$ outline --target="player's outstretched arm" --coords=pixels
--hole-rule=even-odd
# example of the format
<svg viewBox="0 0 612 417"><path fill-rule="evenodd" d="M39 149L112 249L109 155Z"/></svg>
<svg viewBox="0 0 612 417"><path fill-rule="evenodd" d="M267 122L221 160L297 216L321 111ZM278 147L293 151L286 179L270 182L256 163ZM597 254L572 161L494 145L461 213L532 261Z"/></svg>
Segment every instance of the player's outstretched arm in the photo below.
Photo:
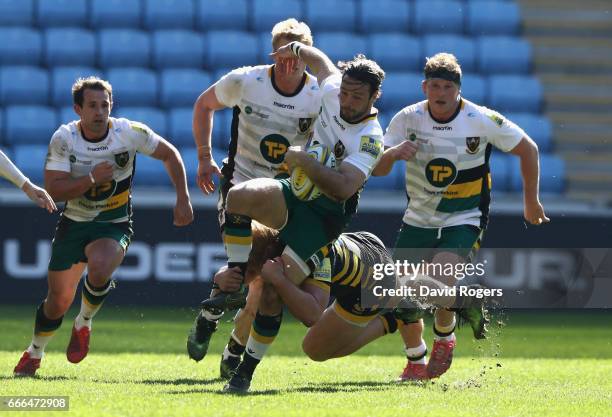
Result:
<svg viewBox="0 0 612 417"><path fill-rule="evenodd" d="M327 77L340 72L327 55L322 51L312 46L309 46L296 41L295 41L283 46L276 51L270 54L273 57L277 57L281 63L290 60L298 58L303 60L305 64L309 67L313 74L317 79L320 86ZM288 65L287 68L292 68L292 65Z"/></svg>
<svg viewBox="0 0 612 417"><path fill-rule="evenodd" d="M6 178L19 188L23 190L26 195L35 203L40 207L45 209L50 212L56 211L57 207L47 192L43 189L30 182L28 178L20 171L4 153L0 150L0 176Z"/></svg>
<svg viewBox="0 0 612 417"><path fill-rule="evenodd" d="M414 157L418 148L417 144L411 141L407 140L398 145L386 148L381 158L372 172L372 176L385 176L390 173L394 163L399 160L408 160Z"/></svg>
<svg viewBox="0 0 612 417"><path fill-rule="evenodd" d="M151 156L154 158L162 161L175 188L176 192L176 202L174 210L174 226L185 226L189 224L193 221L193 212L188 191L184 164L179 152L174 146L164 139L161 139L155 150Z"/></svg>
<svg viewBox="0 0 612 417"><path fill-rule="evenodd" d="M530 224L538 225L551 221L544 213L544 209L539 200L539 177L540 173L539 166L539 153L537 145L530 137L527 136L522 138L520 142L510 152L520 158L520 164L523 181L524 207L524 217Z"/></svg>
<svg viewBox="0 0 612 417"><path fill-rule="evenodd" d="M196 181L199 188L206 194L214 192L215 187L213 181L213 175L221 176L219 168L212 155L211 137L212 133L214 112L226 107L219 102L215 93L215 85L211 86L199 96L194 105L192 125L193 134L198 156L198 168Z"/></svg>

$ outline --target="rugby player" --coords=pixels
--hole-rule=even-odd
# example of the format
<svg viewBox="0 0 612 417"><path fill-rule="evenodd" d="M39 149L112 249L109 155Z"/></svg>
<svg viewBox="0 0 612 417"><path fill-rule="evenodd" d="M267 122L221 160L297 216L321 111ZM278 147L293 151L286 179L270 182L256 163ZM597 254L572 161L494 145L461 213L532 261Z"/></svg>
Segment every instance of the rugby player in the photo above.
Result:
<svg viewBox="0 0 612 417"><path fill-rule="evenodd" d="M311 135L313 125L320 108L319 88L316 78L306 72L304 62L300 60L284 63L274 58L274 64L239 68L228 73L202 93L195 103L193 117L193 131L198 153L198 167L197 184L206 195L214 191L213 175L220 175L218 218L222 232L225 225L225 206L228 191L234 186L256 178L282 178L287 176L287 166L283 163L285 153L290 146L304 146ZM229 377L226 369L236 367L244 350L252 320L255 316L261 290L261 282L256 275L248 274L249 291L246 306L238 312L234 320L235 326L222 356L220 369L222 377ZM198 315L189 333L187 347L189 357L199 362L206 355L210 339L224 310L205 308ZM233 107L232 131L228 157L220 170L211 153L211 136L214 111ZM312 46L312 37L310 29L306 24L295 19L287 19L276 24L272 30L272 50L277 51L281 47L295 41ZM218 295L219 289L214 285L211 296Z"/></svg>
<svg viewBox="0 0 612 417"><path fill-rule="evenodd" d="M57 208L54 202L46 191L31 182L12 162L0 149L0 175L11 182L25 193L35 204L51 213L57 210Z"/></svg>
<svg viewBox="0 0 612 417"><path fill-rule="evenodd" d="M406 107L396 114L390 123L384 139L386 150L373 175L387 175L396 160L406 160L406 190L409 200L395 246L394 258L420 263L421 258L410 258L422 248L435 248L437 253L429 261L434 264L465 263L473 251L478 249L488 221L491 184L489 158L493 147L519 156L524 190L524 217L530 224L539 225L549 221L540 202L538 188L539 176L538 147L522 129L496 112L473 103L461 97L461 68L454 55L446 53L440 53L426 60L422 88L427 100ZM425 359L427 349L422 337L422 311L404 311L402 317L407 326L402 326L401 331L405 341L408 363L400 378L406 380L434 378L445 372L450 366L456 342L454 331L456 322L454 313L445 309L438 309L435 314L434 329L435 338L429 364ZM441 280L452 286L456 281L454 276L438 276Z"/></svg>
<svg viewBox="0 0 612 417"><path fill-rule="evenodd" d="M55 201L66 201L52 243L52 251L48 269L48 295L37 308L32 341L14 369L15 376L33 376L39 367L46 346L61 324L65 313L72 304L78 284L87 266L87 272L83 284L80 311L75 320L66 354L69 361L75 363L82 361L88 354L92 320L113 286L112 274L122 261L132 237L131 185L135 169L136 152L162 161L176 190L176 204L174 208L174 226L184 226L193 222L193 213L188 192L183 162L177 149L144 124L110 116L113 103L111 84L95 76L76 80L72 88L74 110L81 119L61 126L51 138L44 172L46 189Z"/></svg>

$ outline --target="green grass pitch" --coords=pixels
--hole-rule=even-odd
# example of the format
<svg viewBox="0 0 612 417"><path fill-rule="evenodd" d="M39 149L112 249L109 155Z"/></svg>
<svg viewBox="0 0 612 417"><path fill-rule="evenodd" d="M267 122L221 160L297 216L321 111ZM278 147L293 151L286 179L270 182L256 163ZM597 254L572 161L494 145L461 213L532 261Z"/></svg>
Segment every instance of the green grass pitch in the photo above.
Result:
<svg viewBox="0 0 612 417"><path fill-rule="evenodd" d="M506 317L507 325L501 329L494 325L490 340L474 342L466 328L458 332L458 346L452 366L448 373L431 383L419 385L393 383L405 363L398 335L385 336L350 357L321 363L312 362L303 355L300 348L305 329L301 324L286 320L274 345L256 372L249 396L228 396L220 392L224 382L218 379L218 361L232 325L226 320L215 335L207 357L200 364L189 360L185 352L185 337L195 313L186 309L118 307L109 305L95 318L90 355L79 365L67 363L64 352L75 311L68 314L63 326L49 346L37 379L14 379L12 370L22 351L29 343L35 307L0 306L0 395L62 395L70 397L70 412L2 412L1 415L109 416L317 416L483 416L612 416L612 312L512 312ZM426 340L431 348L431 331L428 326Z"/></svg>

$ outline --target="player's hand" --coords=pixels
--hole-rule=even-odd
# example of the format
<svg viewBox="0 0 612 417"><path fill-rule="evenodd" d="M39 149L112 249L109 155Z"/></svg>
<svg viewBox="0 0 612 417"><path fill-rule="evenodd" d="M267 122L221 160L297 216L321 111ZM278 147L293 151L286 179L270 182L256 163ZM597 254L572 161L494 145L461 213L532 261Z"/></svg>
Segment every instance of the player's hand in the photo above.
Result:
<svg viewBox="0 0 612 417"><path fill-rule="evenodd" d="M177 204L175 205L173 213L174 215L174 219L173 224L179 227L186 226L193 222L194 216L192 207L189 198L177 200Z"/></svg>
<svg viewBox="0 0 612 417"><path fill-rule="evenodd" d="M408 160L414 157L418 149L418 145L415 141L407 140L396 146L391 148L391 150L395 160Z"/></svg>
<svg viewBox="0 0 612 417"><path fill-rule="evenodd" d="M218 166L212 157L199 160L196 180L197 184L202 191L207 195L215 191L215 186L213 180L213 175L221 176L221 172Z"/></svg>
<svg viewBox="0 0 612 417"><path fill-rule="evenodd" d="M281 257L277 257L269 260L263 265L261 272L261 276L264 282L268 283L273 285L280 280L285 279L285 271L283 261Z"/></svg>
<svg viewBox="0 0 612 417"><path fill-rule="evenodd" d="M295 68L299 59L300 58L296 57L290 47L289 48L290 43L283 46L278 49L270 54L271 57L282 73L286 74L290 74Z"/></svg>
<svg viewBox="0 0 612 417"><path fill-rule="evenodd" d="M113 178L113 165L107 161L97 164L91 172L96 184L99 185L111 181Z"/></svg>
<svg viewBox="0 0 612 417"><path fill-rule="evenodd" d="M226 266L224 266L214 275L213 280L219 287L221 291L228 292L235 292L239 290L241 285L243 281L243 277L241 271L239 267L235 267L231 269Z"/></svg>
<svg viewBox="0 0 612 417"><path fill-rule="evenodd" d="M540 200L536 200L532 202L525 202L524 207L524 218L531 224L535 225L539 225L550 222L550 219L545 215L543 205L538 201Z"/></svg>
<svg viewBox="0 0 612 417"><path fill-rule="evenodd" d="M46 209L50 213L51 213L57 210L55 203L45 189L37 186L29 181L26 181L23 186L22 189L27 196L36 204L40 207Z"/></svg>
<svg viewBox="0 0 612 417"><path fill-rule="evenodd" d="M297 146L290 146L284 156L284 161L287 165L290 173L296 166L300 165L300 158L304 157L304 156L308 157L307 152L303 151L301 147Z"/></svg>

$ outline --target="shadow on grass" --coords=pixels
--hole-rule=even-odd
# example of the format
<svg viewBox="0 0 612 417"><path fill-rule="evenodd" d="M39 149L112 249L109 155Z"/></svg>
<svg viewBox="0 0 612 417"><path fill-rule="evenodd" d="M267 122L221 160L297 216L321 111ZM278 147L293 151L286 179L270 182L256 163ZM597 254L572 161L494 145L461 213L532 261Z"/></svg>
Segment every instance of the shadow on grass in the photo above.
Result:
<svg viewBox="0 0 612 417"><path fill-rule="evenodd" d="M207 379L179 378L181 379L161 379L145 380L138 382L142 384L153 385L185 385L189 386L194 385L208 385L223 382L226 380L218 377L217 378Z"/></svg>
<svg viewBox="0 0 612 417"><path fill-rule="evenodd" d="M31 376L26 376L16 377L12 375L8 376L4 375L5 376L0 376L0 381L7 380L14 380L18 379L23 380L27 380L29 379L41 381L47 381L51 382L56 381L63 381L76 380L76 377L56 376L41 376L37 375Z"/></svg>

